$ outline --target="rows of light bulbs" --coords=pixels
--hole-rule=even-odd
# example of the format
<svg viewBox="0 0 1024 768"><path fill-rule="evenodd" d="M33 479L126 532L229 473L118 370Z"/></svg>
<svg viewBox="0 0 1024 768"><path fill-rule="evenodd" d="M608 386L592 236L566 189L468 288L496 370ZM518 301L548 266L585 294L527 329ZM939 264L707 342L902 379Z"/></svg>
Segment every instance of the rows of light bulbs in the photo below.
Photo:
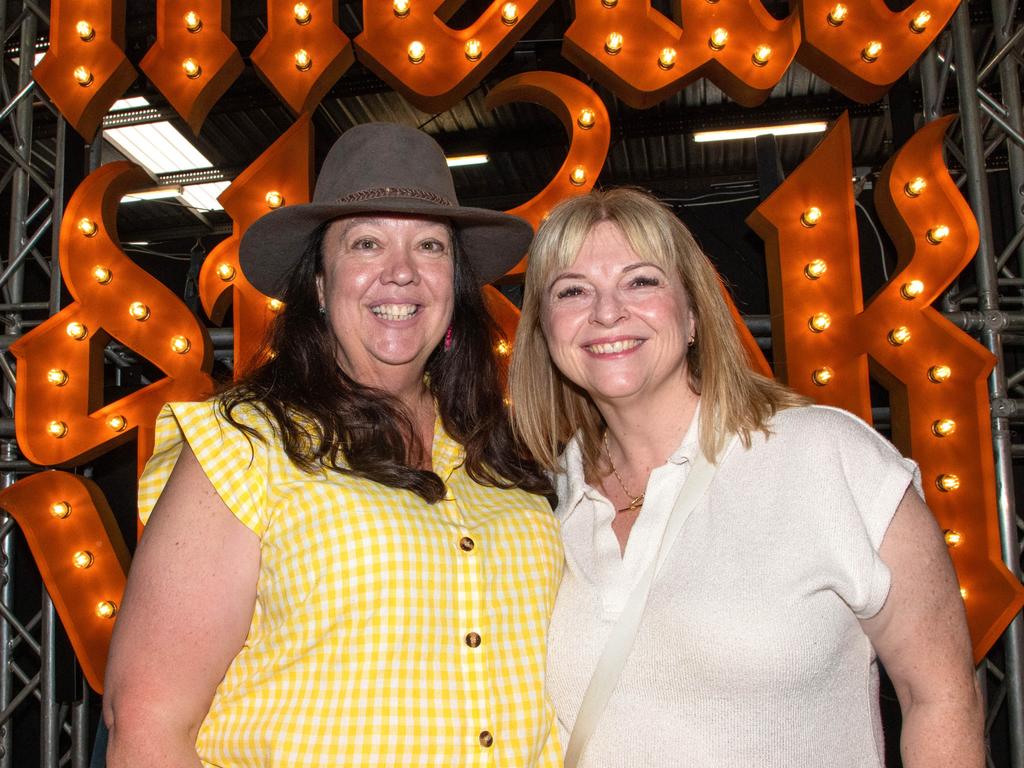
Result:
<svg viewBox="0 0 1024 768"><path fill-rule="evenodd" d="M91 551L82 549L74 552L72 556L72 565L76 568L82 570L91 568L95 563L95 557ZM49 510L52 517L57 520L65 520L72 515L72 505L67 500L58 500L51 504ZM116 615L118 608L116 602L109 600L103 600L96 604L94 611L97 616L104 619L111 619Z"/></svg>
<svg viewBox="0 0 1024 768"><path fill-rule="evenodd" d="M181 69L188 79L199 79L203 72L201 64L194 57L186 57L181 64ZM188 11L182 18L183 24L189 33L199 33L203 28L202 18L196 11ZM312 14L308 5L302 1L293 6L294 21L300 25L309 24L312 19ZM314 63L311 55L307 50L299 48L294 54L295 68L300 71L309 71ZM94 26L86 20L79 20L76 25L76 30L81 40L87 43L95 39L96 34ZM92 72L86 67L81 65L74 68L73 77L78 84L83 87L91 86L94 80ZM409 0L395 0L396 4L401 2Z"/></svg>
<svg viewBox="0 0 1024 768"><path fill-rule="evenodd" d="M408 59L412 64L419 64L426 60L427 52L426 46L419 40L413 40L408 45L406 50ZM519 8L517 3L509 1L501 5L500 16L502 23L512 26L519 22ZM475 37L465 42L464 49L465 58L469 61L474 62L480 59L483 53L483 46L481 41ZM395 16L400 19L405 19L410 15L411 7L411 0L392 0L392 9Z"/></svg>
<svg viewBox="0 0 1024 768"><path fill-rule="evenodd" d="M828 270L825 259L815 258L804 265L803 272L805 278L812 281L820 280ZM938 438L945 438L954 434L957 427L955 420L948 418L939 418L931 424L931 433ZM900 295L904 300L913 301L923 293L925 288L923 281L915 278L903 283L900 288ZM935 486L944 494L960 489L960 477L951 473L941 473L935 479ZM930 366L927 371L928 380L935 384L943 384L951 378L953 372L949 366L941 363ZM817 312L808 319L808 328L813 333L823 333L832 325L832 317L826 312ZM905 196L912 199L920 197L928 187L924 177L912 177L902 187ZM911 340L911 330L903 325L889 329L886 340L898 348ZM800 214L800 222L803 227L810 229L818 225L824 216L821 208L810 206ZM944 224L938 224L925 232L925 240L931 245L939 245L950 235L950 228ZM835 377L835 370L826 365L813 370L811 374L812 381L819 386L827 386ZM945 540L950 548L959 546L963 541L963 533L949 528L945 533ZM846 13L845 6L838 5L832 10L842 9L840 19L844 18ZM961 589L962 596L966 599L966 589Z"/></svg>
<svg viewBox="0 0 1024 768"><path fill-rule="evenodd" d="M716 27L709 33L707 44L710 49L717 52L723 50L727 45L729 33L725 27ZM849 15L849 8L840 2L830 9L826 18L831 27L841 27ZM751 62L758 67L766 66L770 60L773 52L771 46L762 43L754 47L751 56ZM869 40L860 51L861 58L868 63L876 62L881 55L883 46L879 40ZM623 49L624 39L621 33L614 31L606 36L604 44L605 53L612 56L617 55ZM664 70L673 69L679 53L673 47L665 47L660 50L657 59L658 66ZM925 31L932 17L931 11L923 10L912 18L908 26L913 32L919 34ZM614 9L618 4L618 0L602 0L602 5L607 9ZM403 2L407 4L409 0L395 0L396 3ZM706 0L710 3L714 3L718 0Z"/></svg>
<svg viewBox="0 0 1024 768"><path fill-rule="evenodd" d="M77 320L66 323L65 332L73 341L85 341L90 336L90 330L86 324ZM146 322L152 315L150 306L141 301L133 301L128 304L127 311L128 315L138 322ZM114 280L113 270L103 265L95 265L92 270L92 276L96 283L103 286L110 285ZM54 387L63 387L70 381L70 375L65 369L52 368L47 371L47 382ZM183 355L191 351L192 343L188 337L180 334L171 337L169 347L173 352ZM61 439L67 436L69 431L68 425L64 420L55 419L48 422L46 429L48 434L55 439ZM99 230L98 224L92 218L84 217L77 222L78 232L84 237L90 238L95 236ZM115 414L107 417L106 424L114 432L123 432L128 426L128 421L123 415Z"/></svg>

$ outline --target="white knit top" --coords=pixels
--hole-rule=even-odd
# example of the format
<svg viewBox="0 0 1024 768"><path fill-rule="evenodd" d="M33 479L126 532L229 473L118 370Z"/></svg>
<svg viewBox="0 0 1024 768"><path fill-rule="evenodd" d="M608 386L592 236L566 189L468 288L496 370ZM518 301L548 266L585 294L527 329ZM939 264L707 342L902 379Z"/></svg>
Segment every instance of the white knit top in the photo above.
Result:
<svg viewBox="0 0 1024 768"><path fill-rule="evenodd" d="M879 611L889 591L890 571L877 555L885 530L910 483L921 492L917 467L861 420L839 409L814 406L783 411L772 420L770 438L757 434L749 450L739 443L722 460L708 493L689 516L652 588L635 644L615 690L580 763L580 768L674 767L701 768L879 768L884 763L875 654L858 621ZM567 563L549 632L548 681L564 745L608 634L625 601L655 553L668 516L697 447L697 418L678 450L650 475L644 506L632 530L623 556L610 525L614 511L607 498L584 481L579 445L571 442L562 458L567 471L556 480Z"/></svg>

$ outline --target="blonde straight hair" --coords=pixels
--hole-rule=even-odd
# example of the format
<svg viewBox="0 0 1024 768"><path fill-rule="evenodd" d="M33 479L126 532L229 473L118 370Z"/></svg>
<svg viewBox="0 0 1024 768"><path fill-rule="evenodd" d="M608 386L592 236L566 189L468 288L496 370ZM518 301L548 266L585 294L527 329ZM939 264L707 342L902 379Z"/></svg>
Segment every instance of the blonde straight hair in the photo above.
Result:
<svg viewBox="0 0 1024 768"><path fill-rule="evenodd" d="M717 271L686 228L671 211L649 194L630 188L601 189L560 203L541 225L530 249L523 307L516 337L509 382L514 430L542 467L557 472L559 455L572 437L579 433L585 471L590 479L607 473L602 451L603 418L588 394L566 378L554 367L541 326L543 301L553 275L571 266L592 228L601 221L614 222L634 251L667 272L679 275L695 319L695 343L687 351L689 386L701 396L699 431L701 450L714 463L729 434L738 434L747 447L754 431L768 432L767 423L779 409L807 404L804 397L751 369L723 293L724 289ZM665 417L661 414L651 414L652 419Z"/></svg>

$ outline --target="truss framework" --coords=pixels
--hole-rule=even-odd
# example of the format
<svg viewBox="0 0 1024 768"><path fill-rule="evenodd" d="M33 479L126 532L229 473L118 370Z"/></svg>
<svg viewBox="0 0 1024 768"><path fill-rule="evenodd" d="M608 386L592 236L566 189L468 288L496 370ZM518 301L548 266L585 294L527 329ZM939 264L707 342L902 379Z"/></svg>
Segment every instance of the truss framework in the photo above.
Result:
<svg viewBox="0 0 1024 768"><path fill-rule="evenodd" d="M1020 356L1005 353L1004 346L1024 346L1024 240L1024 119L1021 94L1021 71L1024 67L1024 25L1018 21L1018 0L991 0L992 29L972 29L966 3L959 7L951 24L918 64L925 121L937 118L948 92L955 90L961 117L947 139L947 154L963 169L958 179L978 221L982 241L973 263L974 287L953 286L942 299L946 316L977 337L998 359L989 383L1003 559L1011 571L1021 579L1023 521L1015 510L1013 460L1024 457L1024 444L1013 444L1010 424L1024 420L1024 368L1009 370L1006 362ZM61 278L54 234L60 229L70 135L65 122L31 80L38 35L48 27L48 16L34 0L0 3L0 22L4 51L17 53L15 69L4 62L0 80L0 197L9 200L9 215L0 265L0 488L35 468L20 457L12 426L16 379L7 346L36 322L26 317L60 310ZM26 594L38 588L39 580L25 579L23 561L32 559L19 540L13 520L0 510L0 768L12 768L14 723L31 723L37 728L39 764L45 768L87 768L93 732L89 716L91 693L81 684L70 702L61 702L58 692L59 621L44 589L34 609L25 610ZM988 766L1024 768L1024 618L1019 614L977 673L987 701L986 733L1001 747L989 756ZM1012 205L1012 225L995 232L990 198L992 158L1005 152L1007 171L994 182L1006 184ZM48 296L26 301L25 278L28 270L38 270L49 287ZM33 128L40 114L57 126L54 146L33 141ZM765 318L751 318L749 323L763 346L771 345ZM12 5L20 9L15 17L7 17Z"/></svg>

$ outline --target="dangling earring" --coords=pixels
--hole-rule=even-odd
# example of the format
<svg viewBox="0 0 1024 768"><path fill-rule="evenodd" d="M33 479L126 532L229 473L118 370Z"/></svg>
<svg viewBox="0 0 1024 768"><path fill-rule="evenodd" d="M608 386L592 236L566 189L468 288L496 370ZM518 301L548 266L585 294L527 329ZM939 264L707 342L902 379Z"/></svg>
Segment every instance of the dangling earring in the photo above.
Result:
<svg viewBox="0 0 1024 768"><path fill-rule="evenodd" d="M444 351L446 352L450 350L452 343L453 333L453 329L452 325L449 325L446 332L444 339Z"/></svg>

